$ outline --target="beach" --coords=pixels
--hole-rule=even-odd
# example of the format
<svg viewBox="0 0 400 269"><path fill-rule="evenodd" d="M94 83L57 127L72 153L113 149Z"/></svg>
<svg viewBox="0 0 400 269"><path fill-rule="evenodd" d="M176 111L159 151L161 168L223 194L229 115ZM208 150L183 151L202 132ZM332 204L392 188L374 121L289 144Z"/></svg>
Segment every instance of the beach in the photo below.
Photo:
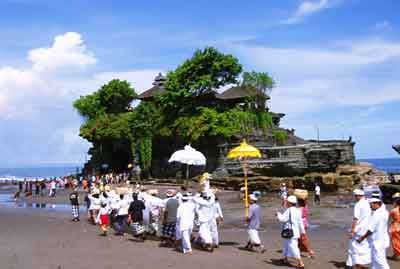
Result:
<svg viewBox="0 0 400 269"><path fill-rule="evenodd" d="M283 268L277 263L281 256L282 240L280 236L280 226L275 219L275 213L281 206L275 194L267 194L262 200L263 222L261 236L267 251L263 254L250 252L241 249L247 239L243 218L244 210L237 192L221 192L219 196L225 217L224 222L220 228L221 246L212 253L195 249L193 255L189 256L184 255L172 249L159 247L159 241L149 239L144 242L140 242L127 235L122 237L114 236L111 232L108 237L99 237L99 228L88 223L85 218L85 209L81 206L82 221L76 223L71 221L70 211L64 207L67 202L67 191L59 191L57 198L29 198L19 202L20 207L0 204L0 252L1 268L8 269L41 268L45 269L78 268L153 268L227 268ZM311 227L309 234L312 246L316 252L316 259L304 258L306 268L343 268L347 255L347 237L346 230L350 224L352 208L345 204L337 203L337 206L329 206L332 199L338 199L333 196L326 197L322 196L323 207L311 207ZM45 208L36 208L34 203L52 205ZM1 194L10 193L10 190L3 190ZM392 255L390 249L387 255ZM393 262L389 261L393 267Z"/></svg>

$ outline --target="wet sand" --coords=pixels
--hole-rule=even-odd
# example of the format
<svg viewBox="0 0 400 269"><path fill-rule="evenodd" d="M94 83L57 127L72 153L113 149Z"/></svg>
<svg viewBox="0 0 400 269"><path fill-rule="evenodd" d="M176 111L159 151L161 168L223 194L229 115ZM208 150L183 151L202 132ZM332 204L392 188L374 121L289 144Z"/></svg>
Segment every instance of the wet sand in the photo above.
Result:
<svg viewBox="0 0 400 269"><path fill-rule="evenodd" d="M220 229L221 247L212 253L195 250L192 256L183 255L171 249L158 247L159 241L148 240L144 243L135 241L131 236L118 237L111 234L107 237L100 237L98 228L84 221L77 223L71 222L70 211L46 210L38 208L15 208L8 206L0 205L0 268L9 269L41 268L39 269L88 268L108 269L115 268L221 268L288 268L277 265L277 261L281 256L282 239L280 237L280 227L274 216L275 211L280 208L279 201L272 193L262 201L264 221L263 230L260 234L267 250L264 254L253 253L239 249L247 239L242 218L243 214L243 207L238 198L238 194L233 192L224 192L219 195L225 216L225 221ZM307 268L344 268L344 262L346 258L347 242L345 229L351 221L351 208L342 208L312 207L311 223L316 226L308 232L312 245L316 252L317 258L313 260L308 258L304 259ZM67 193L61 192L57 199L43 198L40 202L67 203ZM391 267L400 266L399 262L390 261Z"/></svg>

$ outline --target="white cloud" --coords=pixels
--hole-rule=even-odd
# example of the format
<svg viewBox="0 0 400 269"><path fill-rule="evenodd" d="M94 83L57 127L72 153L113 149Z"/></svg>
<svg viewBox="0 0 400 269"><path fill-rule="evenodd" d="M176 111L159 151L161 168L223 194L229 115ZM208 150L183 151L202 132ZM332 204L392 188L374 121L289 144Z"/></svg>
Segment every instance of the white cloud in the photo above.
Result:
<svg viewBox="0 0 400 269"><path fill-rule="evenodd" d="M400 91L398 87L400 81L394 73L383 68L388 64L393 71L396 66L400 67L400 43L376 39L370 39L354 42L341 42L339 47L319 49L289 48L278 48L257 46L235 45L230 48L253 68L270 72L277 80L277 89L273 91L271 103L272 107L282 111L291 112L302 112L319 109L323 107L360 105L364 106L382 104L400 99Z"/></svg>
<svg viewBox="0 0 400 269"><path fill-rule="evenodd" d="M70 67L76 68L77 67L84 67L96 63L96 59L86 48L80 34L73 32L69 32L62 35L56 36L51 47L34 49L29 52L28 59L33 63L32 70L38 72L50 72L61 68Z"/></svg>
<svg viewBox="0 0 400 269"><path fill-rule="evenodd" d="M156 69L138 70L129 70L118 72L100 72L96 73L87 68L95 64L97 60L93 54L87 49L84 42L79 33L69 33L57 36L51 46L35 49L28 52L27 64L23 69L10 66L0 66L0 125L1 135L6 139L0 139L0 147L5 153L6 159L0 157L1 163L8 163L69 162L81 161L89 144L78 136L81 120L72 107L72 102L80 96L93 92L110 80L116 78L129 81L138 93L151 87L154 78L161 70Z"/></svg>
<svg viewBox="0 0 400 269"><path fill-rule="evenodd" d="M282 24L296 24L302 22L305 18L314 14L333 7L338 3L338 1L330 0L320 0L316 1L305 1L301 2L294 13L287 19L283 21L282 20Z"/></svg>

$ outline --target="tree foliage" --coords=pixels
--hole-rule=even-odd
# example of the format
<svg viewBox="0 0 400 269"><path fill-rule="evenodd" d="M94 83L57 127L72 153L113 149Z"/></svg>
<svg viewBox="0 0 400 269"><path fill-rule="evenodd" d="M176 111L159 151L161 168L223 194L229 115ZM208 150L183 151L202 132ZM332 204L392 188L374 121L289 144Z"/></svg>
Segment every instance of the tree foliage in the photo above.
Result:
<svg viewBox="0 0 400 269"><path fill-rule="evenodd" d="M159 97L159 103L171 118L176 118L177 114L181 114L186 113L190 114L196 111L199 106L212 106L214 105L207 96L212 95L214 91L225 85L230 84L237 83L239 74L242 72L242 67L237 58L229 54L224 54L212 47L208 47L204 49L196 51L193 56L175 69L167 74L167 81L165 87L165 93Z"/></svg>
<svg viewBox="0 0 400 269"><path fill-rule="evenodd" d="M242 85L248 85L252 86L256 88L265 94L269 95L272 90L275 86L275 84L276 84L274 80L269 74L265 72L260 72L252 71L250 72L243 72L242 78Z"/></svg>
<svg viewBox="0 0 400 269"><path fill-rule="evenodd" d="M133 89L127 81L123 81L115 79L109 82L101 87L98 93L99 102L104 109L108 113L121 113L125 112L130 105L133 100L137 95Z"/></svg>
<svg viewBox="0 0 400 269"><path fill-rule="evenodd" d="M126 167L128 162L138 160L144 172L150 171L152 162L154 141L160 141L164 137L171 141L176 140L192 143L201 142L206 145L210 138L222 138L226 140L240 136L245 137L252 134L256 130L261 130L265 133L269 132L273 126L271 114L264 109L255 110L248 106L229 106L215 100L215 91L224 86L237 83L242 71L242 67L237 58L229 54L225 54L211 47L201 50L197 50L191 58L185 61L174 70L168 73L164 93L155 97L154 101L142 102L132 110L128 109L131 103L137 96L134 90L128 82L115 79L104 85L97 91L86 96L82 96L74 102L74 106L85 121L80 128L80 135L85 139L92 142L93 146L90 150L92 164L98 166L105 162L111 165L111 169L120 169ZM242 84L254 86L265 93L274 87L275 81L266 73L252 72L244 72ZM283 140L284 133L276 133L277 140Z"/></svg>
<svg viewBox="0 0 400 269"><path fill-rule="evenodd" d="M128 82L115 79L104 85L97 91L92 94L82 96L77 100L73 104L78 113L86 119L80 129L80 136L92 143L93 147L89 152L92 156L92 161L94 166L100 167L102 163L113 164L115 168L120 169L126 165L122 162L128 161L133 158L134 152L130 151L134 148L134 139L130 124L132 120L132 115L128 110L131 102L137 96L134 90ZM112 158L115 154L120 155L120 158Z"/></svg>

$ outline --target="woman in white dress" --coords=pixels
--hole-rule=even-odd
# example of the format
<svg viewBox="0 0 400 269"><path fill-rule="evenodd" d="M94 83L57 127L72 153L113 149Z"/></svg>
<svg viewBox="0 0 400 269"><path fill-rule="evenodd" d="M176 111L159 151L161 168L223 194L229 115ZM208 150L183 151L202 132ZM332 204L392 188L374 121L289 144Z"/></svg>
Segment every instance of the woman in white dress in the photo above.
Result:
<svg viewBox="0 0 400 269"><path fill-rule="evenodd" d="M289 265L288 258L294 258L297 263L297 268L304 268L304 264L301 258L300 254L300 250L298 244L298 239L300 238L300 234L305 233L305 231L301 215L301 211L296 207L297 202L297 198L292 195L287 198L287 205L288 207L283 214L277 211L277 217L280 222L283 223L283 229L292 228L292 236L289 238L284 238L283 257L284 255L282 262Z"/></svg>

